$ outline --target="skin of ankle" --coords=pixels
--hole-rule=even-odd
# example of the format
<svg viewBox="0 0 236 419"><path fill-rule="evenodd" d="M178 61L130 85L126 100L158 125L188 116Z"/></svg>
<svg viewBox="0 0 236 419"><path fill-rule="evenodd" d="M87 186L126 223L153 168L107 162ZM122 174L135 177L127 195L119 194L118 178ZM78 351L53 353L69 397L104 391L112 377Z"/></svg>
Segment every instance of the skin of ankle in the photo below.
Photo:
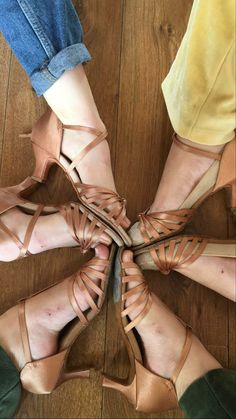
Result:
<svg viewBox="0 0 236 419"><path fill-rule="evenodd" d="M179 400L190 385L196 380L205 375L208 371L216 369L222 368L221 364L212 356L202 344L197 337L193 335L191 348L189 354L181 371L175 383L176 390L178 399Z"/></svg>
<svg viewBox="0 0 236 419"><path fill-rule="evenodd" d="M236 259L232 258L201 256L190 265L183 268L175 269L184 276L188 277L204 286L209 288L229 299L236 302L236 290L235 277L236 271L235 260Z"/></svg>
<svg viewBox="0 0 236 419"><path fill-rule="evenodd" d="M82 65L79 65L72 70L65 71L62 76L45 92L44 96L49 105L64 124L75 125L83 125L93 127L104 131L104 125L100 117L91 91L84 69Z"/></svg>
<svg viewBox="0 0 236 419"><path fill-rule="evenodd" d="M60 213L56 213L51 215L39 217L34 229L30 243L29 251L34 254L42 252L48 250L61 247L70 247L78 245L78 244L72 237L68 229L68 227L63 217Z"/></svg>

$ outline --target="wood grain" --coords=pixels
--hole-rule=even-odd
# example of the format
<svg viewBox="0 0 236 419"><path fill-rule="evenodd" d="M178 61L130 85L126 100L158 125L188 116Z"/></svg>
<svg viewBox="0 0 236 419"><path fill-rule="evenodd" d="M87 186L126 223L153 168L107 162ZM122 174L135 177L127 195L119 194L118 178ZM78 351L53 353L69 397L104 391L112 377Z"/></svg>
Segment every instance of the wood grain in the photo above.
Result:
<svg viewBox="0 0 236 419"><path fill-rule="evenodd" d="M99 111L108 129L113 164L118 192L127 198L129 216L135 221L138 213L149 206L155 194L170 146L172 130L168 117L161 90L161 84L173 61L187 26L192 0L80 0L73 0L74 4L83 24L86 44L94 60L85 67ZM28 131L45 109L45 101L36 97L23 70L0 35L0 71L2 76L0 80L0 180L1 186L17 184L32 172L34 161L30 143L19 139L19 134ZM213 292L176 273L164 276L156 272L144 273L152 290L177 314L194 327L194 331L224 366L236 367L236 340L235 305ZM104 418L108 419L159 418L179 418L184 416L179 409L159 415L145 415L136 412L123 397L113 391L102 389L100 373L96 372L91 380L68 382L49 396L36 396L27 394L18 413L17 418ZM9 264L0 263L1 283L0 307L2 313L18 300L75 272L84 261L76 250L61 249ZM129 362L127 352L115 318L111 283L107 302L101 313L83 334L73 348L69 361L71 367L86 367L91 365L98 370L103 370L110 375L123 378L129 374ZM226 196L224 192L220 192L201 207L187 231L225 238L235 236L235 225L226 210ZM49 181L33 194L32 200L58 204L75 198L74 193L60 170L53 168L50 173Z"/></svg>

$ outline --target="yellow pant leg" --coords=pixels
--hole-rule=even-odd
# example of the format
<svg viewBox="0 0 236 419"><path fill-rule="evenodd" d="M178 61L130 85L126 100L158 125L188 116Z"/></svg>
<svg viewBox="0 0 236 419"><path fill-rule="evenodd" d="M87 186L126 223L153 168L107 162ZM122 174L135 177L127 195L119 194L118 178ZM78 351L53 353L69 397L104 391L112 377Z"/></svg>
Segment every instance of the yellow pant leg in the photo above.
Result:
<svg viewBox="0 0 236 419"><path fill-rule="evenodd" d="M179 135L198 143L212 145L224 144L234 138L236 125L235 64L235 12L236 4L235 0L195 0L192 9L186 33L170 71L163 83L162 88L170 119L174 129Z"/></svg>

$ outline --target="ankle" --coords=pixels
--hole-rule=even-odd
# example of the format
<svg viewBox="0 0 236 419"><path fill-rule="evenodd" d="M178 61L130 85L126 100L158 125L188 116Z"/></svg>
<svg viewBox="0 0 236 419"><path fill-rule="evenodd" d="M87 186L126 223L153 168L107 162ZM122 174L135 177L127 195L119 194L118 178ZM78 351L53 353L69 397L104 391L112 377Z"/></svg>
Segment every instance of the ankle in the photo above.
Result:
<svg viewBox="0 0 236 419"><path fill-rule="evenodd" d="M188 356L175 384L178 399L180 399L189 386L195 381L206 374L210 370L222 368L221 364L212 356L202 344L196 336L193 336L191 348Z"/></svg>

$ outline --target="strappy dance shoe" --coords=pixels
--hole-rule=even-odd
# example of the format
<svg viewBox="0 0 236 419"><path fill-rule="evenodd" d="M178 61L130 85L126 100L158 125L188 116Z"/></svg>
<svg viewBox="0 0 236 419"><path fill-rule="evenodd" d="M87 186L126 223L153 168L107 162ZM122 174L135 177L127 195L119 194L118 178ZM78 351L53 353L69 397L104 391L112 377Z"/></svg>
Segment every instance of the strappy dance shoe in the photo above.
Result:
<svg viewBox="0 0 236 419"><path fill-rule="evenodd" d="M116 261L114 293L114 299L116 306L116 313L129 355L131 366L130 377L126 380L115 381L107 376L104 377L103 386L117 390L122 393L137 411L148 413L157 413L176 408L178 403L175 387L175 383L184 364L188 356L191 346L191 329L186 325L186 339L179 361L178 365L171 379L167 379L148 370L144 365L143 356L136 337L138 332L134 329L148 313L152 305L152 297L147 284L141 272L134 275L127 275L126 269L139 267L134 262L122 262L122 249L120 249ZM132 304L125 306L126 300L132 296L138 296ZM131 322L129 314L138 309L140 307L139 313ZM129 282L136 282L136 286L129 289L128 286Z"/></svg>
<svg viewBox="0 0 236 419"><path fill-rule="evenodd" d="M190 265L201 256L209 257L210 256L214 256L230 258L236 258L236 240L222 240L212 239L196 236L181 235L179 236L170 238L157 243L150 245L145 248L137 250L134 254L135 260L142 270L158 270L164 274L168 274L173 270L186 267L188 265Z"/></svg>
<svg viewBox="0 0 236 419"><path fill-rule="evenodd" d="M107 138L107 131L101 132L96 129L88 127L76 125L63 125L54 113L49 109L39 120L35 125L31 134L21 135L21 137L31 137L31 139L36 161L36 166L32 178L40 182L46 181L50 167L55 164L59 165L63 170L70 181L77 194L78 198L82 204L100 218L114 230L122 239L127 246L131 246L131 241L122 224L129 222L126 216L126 201L116 193L108 189L82 183L79 174L76 169L76 165L94 148ZM65 129L91 133L94 135L94 140L84 147L72 162L62 152L62 142Z"/></svg>
<svg viewBox="0 0 236 419"><path fill-rule="evenodd" d="M224 188L231 188L231 208L234 213L236 209L236 138L226 145L221 153L214 153L197 149L188 145L184 144L178 139L175 133L173 139L174 143L184 151L212 159L214 159L213 163L200 180L183 203L179 209L163 212L159 212L148 214L148 210L139 215L139 222L135 223L129 231L133 244L134 250L138 249L157 242L166 238L180 233L192 218L196 209L201 205L203 201L211 195Z"/></svg>
<svg viewBox="0 0 236 419"><path fill-rule="evenodd" d="M19 247L19 254L18 259L29 256L31 255L28 249L29 249L30 243L35 226L40 216L44 216L60 212L68 226L68 228L74 240L78 243L81 253L86 253L90 248L94 248L100 241L102 234L106 233L110 238L116 242L119 247L123 244L121 238L117 234L98 219L95 215L90 213L84 206L78 203L68 203L59 207L52 207L31 203L5 190L0 190L0 231L4 232L7 238L11 238L14 243ZM24 239L22 240L12 231L4 223L1 219L1 216L9 210L16 207L28 214L32 214L32 217L26 229Z"/></svg>
<svg viewBox="0 0 236 419"><path fill-rule="evenodd" d="M94 257L88 262L75 274L68 278L68 295L69 299L77 318L70 322L60 334L58 342L58 352L50 357L37 360L32 360L31 352L27 327L27 319L25 313L25 308L27 301L21 301L15 308L15 318L19 323L19 329L21 338L21 342L25 359L25 365L20 372L20 378L23 388L30 392L38 394L46 394L50 393L66 381L78 378L88 378L90 374L90 370L82 370L68 371L66 365L68 356L72 346L75 341L89 324L98 314L102 308L106 293L109 277L111 272L114 255L115 247L113 244L110 252L109 259L105 260ZM16 364L14 353L17 353L16 344L13 336L6 338L4 332L5 331L8 317L8 311L0 317L0 344ZM82 312L80 307L76 299L74 289L76 283L87 300L89 308L86 312ZM97 297L94 301L89 292L91 290L95 293ZM94 279L100 279L100 284L99 286L94 283ZM97 270L97 266L104 268L103 272ZM13 317L11 312L11 323Z"/></svg>

